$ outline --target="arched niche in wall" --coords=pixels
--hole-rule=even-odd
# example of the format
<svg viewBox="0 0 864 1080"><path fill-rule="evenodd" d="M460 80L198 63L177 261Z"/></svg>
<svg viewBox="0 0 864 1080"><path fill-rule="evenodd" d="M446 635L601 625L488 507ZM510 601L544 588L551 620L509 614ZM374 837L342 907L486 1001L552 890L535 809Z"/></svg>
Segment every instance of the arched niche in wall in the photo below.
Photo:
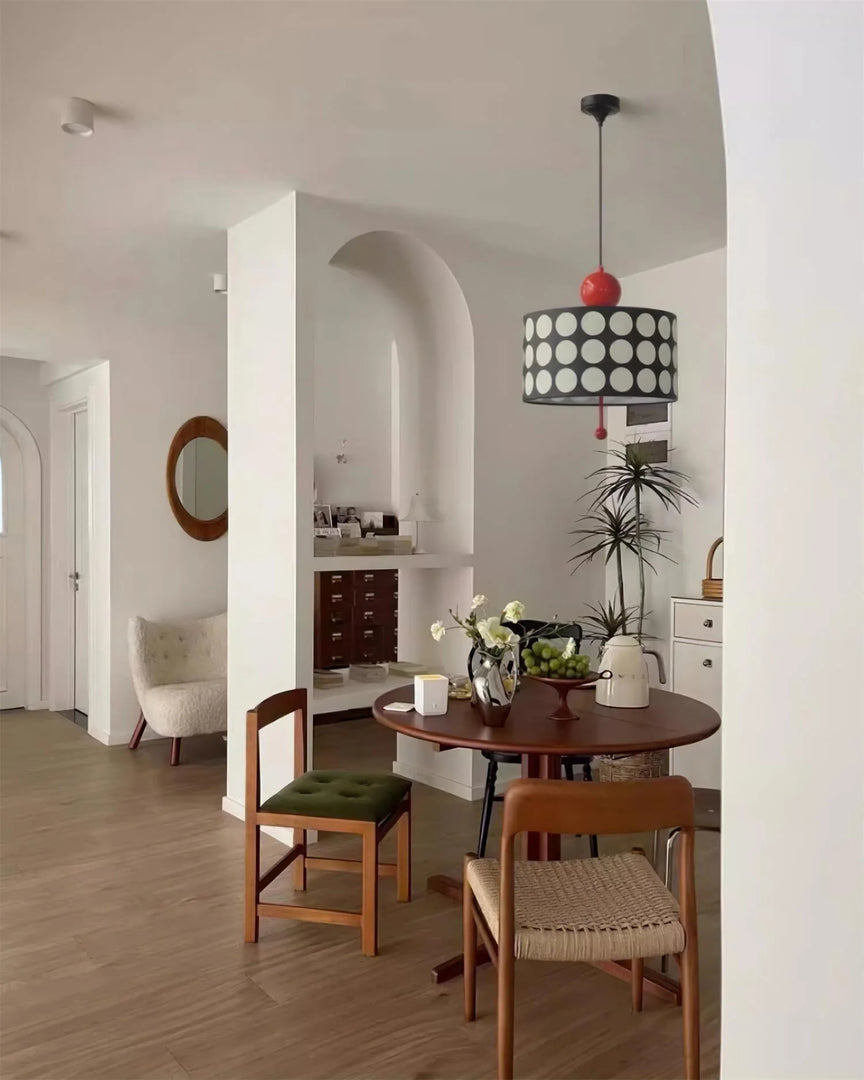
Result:
<svg viewBox="0 0 864 1080"><path fill-rule="evenodd" d="M404 232L372 231L352 238L333 255L323 278L317 309L315 360L315 471L319 500L339 504L343 501L378 509L367 500L387 499L381 508L403 514L414 492L419 490L436 521L423 527L423 547L432 552L473 551L474 338L468 307L458 281L442 258L427 244ZM347 440L347 464L335 461L343 440Z"/></svg>

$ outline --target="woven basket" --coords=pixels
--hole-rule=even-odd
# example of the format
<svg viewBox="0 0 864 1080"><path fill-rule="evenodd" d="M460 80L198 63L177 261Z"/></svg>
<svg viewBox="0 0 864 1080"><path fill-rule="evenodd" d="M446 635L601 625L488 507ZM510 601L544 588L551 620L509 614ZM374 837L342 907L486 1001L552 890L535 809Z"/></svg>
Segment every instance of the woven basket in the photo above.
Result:
<svg viewBox="0 0 864 1080"><path fill-rule="evenodd" d="M704 599L719 600L723 600L723 578L713 577L713 563L715 554L718 548L723 541L723 537L720 537L714 542L709 550L706 565L706 576L702 582L702 595Z"/></svg>
<svg viewBox="0 0 864 1080"><path fill-rule="evenodd" d="M669 750L658 750L625 756L603 756L599 757L598 779L603 782L610 782L657 778L669 775Z"/></svg>

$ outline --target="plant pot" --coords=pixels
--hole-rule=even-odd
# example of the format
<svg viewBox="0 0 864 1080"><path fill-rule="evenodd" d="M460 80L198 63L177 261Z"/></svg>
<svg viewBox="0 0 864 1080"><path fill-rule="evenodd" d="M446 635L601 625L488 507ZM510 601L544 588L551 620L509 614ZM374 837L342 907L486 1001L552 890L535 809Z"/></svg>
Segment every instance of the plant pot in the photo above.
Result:
<svg viewBox="0 0 864 1080"><path fill-rule="evenodd" d="M509 646L495 653L488 652L477 645L470 653L468 664L472 687L472 703L479 709L484 725L492 727L502 727L509 714L517 686L518 662L516 651Z"/></svg>

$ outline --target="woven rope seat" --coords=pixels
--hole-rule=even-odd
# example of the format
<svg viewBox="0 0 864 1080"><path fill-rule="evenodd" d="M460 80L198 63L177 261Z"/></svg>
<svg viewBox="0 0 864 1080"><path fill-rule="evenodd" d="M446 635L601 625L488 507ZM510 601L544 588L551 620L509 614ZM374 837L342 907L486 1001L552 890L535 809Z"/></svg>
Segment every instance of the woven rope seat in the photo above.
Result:
<svg viewBox="0 0 864 1080"><path fill-rule="evenodd" d="M679 919L679 906L644 856L633 852L597 858L552 862L515 862L514 867L515 923L515 957L522 959L561 961L596 961L651 957L681 953L685 943L685 931ZM476 859L469 863L467 871L469 884L493 937L498 941L499 925L500 875L498 860Z"/></svg>

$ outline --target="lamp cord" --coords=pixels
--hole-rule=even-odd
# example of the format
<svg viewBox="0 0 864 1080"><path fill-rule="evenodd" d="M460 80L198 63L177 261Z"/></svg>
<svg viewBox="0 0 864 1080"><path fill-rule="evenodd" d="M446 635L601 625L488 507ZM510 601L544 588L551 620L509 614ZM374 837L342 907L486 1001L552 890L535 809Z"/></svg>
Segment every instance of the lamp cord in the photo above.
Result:
<svg viewBox="0 0 864 1080"><path fill-rule="evenodd" d="M598 267L602 268L603 264L603 140L602 136L603 126L603 120L598 121Z"/></svg>

